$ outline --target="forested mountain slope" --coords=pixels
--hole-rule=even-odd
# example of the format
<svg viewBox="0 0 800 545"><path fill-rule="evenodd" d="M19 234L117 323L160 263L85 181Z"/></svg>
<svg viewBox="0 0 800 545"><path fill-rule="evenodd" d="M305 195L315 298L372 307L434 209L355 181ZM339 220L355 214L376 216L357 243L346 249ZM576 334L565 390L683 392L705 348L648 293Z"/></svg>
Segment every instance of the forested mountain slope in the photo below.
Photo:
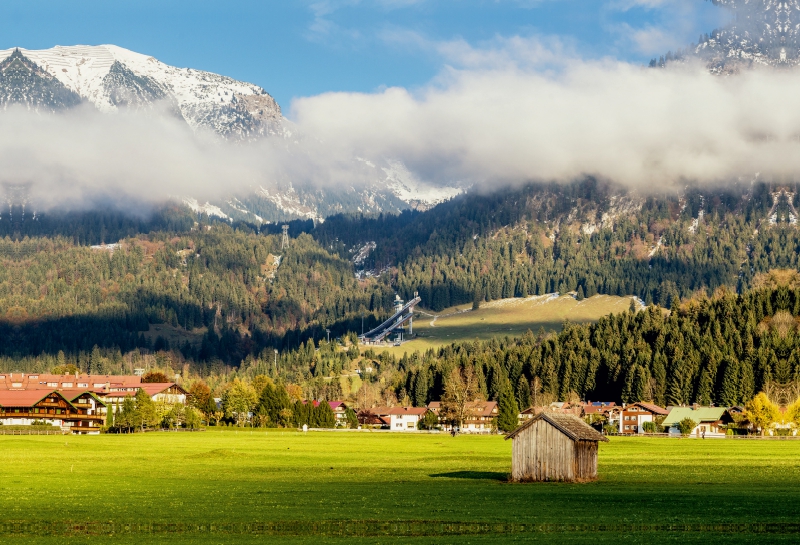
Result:
<svg viewBox="0 0 800 545"><path fill-rule="evenodd" d="M689 189L682 194L646 197L589 180L566 187L529 185L521 189L510 189L489 195L473 194L447 202L428 212L373 218L336 216L313 231L320 243L344 256L353 256L368 245L374 248L358 266L376 272L390 269L394 284L405 298L418 290L426 306L436 310L478 299L486 300L575 290L580 297L601 293L616 295L637 295L648 304L656 302L669 308L675 298L686 297L702 287L711 290L723 285L740 290L748 288L754 274L776 268L796 268L799 240L796 225L797 192L793 188L754 183L746 187L722 190Z"/></svg>
<svg viewBox="0 0 800 545"><path fill-rule="evenodd" d="M429 211L370 217L335 216L322 224L292 222L289 248L282 249L278 225L256 226L209 220L180 207L166 208L142 220L112 213L48 214L21 221L14 210L0 220L0 315L0 353L12 358L63 352L70 357L93 350L171 350L186 362L233 365L276 348L289 351L312 337L317 343L329 328L333 337L361 329L362 316L367 327L386 315L396 292L406 299L418 290L425 307L436 310L460 303L557 292L573 292L578 299L596 294L633 295L668 308L702 290L710 294L721 286L741 294L753 285L754 276L776 268L797 269L799 241L796 225L797 192L793 186L755 183L725 190L688 188L680 194L644 196L591 180L566 186L530 185L491 193L462 195ZM164 326L157 335L151 326Z"/></svg>
<svg viewBox="0 0 800 545"><path fill-rule="evenodd" d="M64 238L0 239L0 311L3 340L0 350L5 355L34 355L45 353L89 351L94 345L126 351L137 347L154 348L143 334L151 324L166 324L178 330L203 332L201 346L174 346L190 359L205 361L216 359L235 365L251 352L273 344L298 344L300 335L320 337L325 326L360 314L381 315L393 296L388 287L373 280L359 282L353 275L351 265L321 249L308 235L301 235L282 251L279 237L256 234L219 224L213 226L200 223L196 229L178 235L162 232L125 239L116 244L93 247L79 246Z"/></svg>

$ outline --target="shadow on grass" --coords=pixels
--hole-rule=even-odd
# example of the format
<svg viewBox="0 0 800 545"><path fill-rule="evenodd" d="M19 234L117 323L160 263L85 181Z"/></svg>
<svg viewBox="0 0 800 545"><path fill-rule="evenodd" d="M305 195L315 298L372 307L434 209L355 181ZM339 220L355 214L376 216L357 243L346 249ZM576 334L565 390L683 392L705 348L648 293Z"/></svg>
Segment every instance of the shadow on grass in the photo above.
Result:
<svg viewBox="0 0 800 545"><path fill-rule="evenodd" d="M508 473L500 472L478 471L457 471L453 472L431 474L430 477L435 478L449 478L462 479L485 480L492 480L504 482L507 482L509 477Z"/></svg>

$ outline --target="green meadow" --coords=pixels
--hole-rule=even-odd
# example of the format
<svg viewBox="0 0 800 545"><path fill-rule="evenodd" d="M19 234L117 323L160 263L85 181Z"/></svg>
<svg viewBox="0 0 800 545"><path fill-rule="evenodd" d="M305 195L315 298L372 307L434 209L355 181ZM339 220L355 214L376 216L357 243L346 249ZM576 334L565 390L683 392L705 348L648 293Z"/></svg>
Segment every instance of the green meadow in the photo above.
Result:
<svg viewBox="0 0 800 545"><path fill-rule="evenodd" d="M253 431L224 428L205 432L88 436L0 436L0 542L9 543L501 543L535 541L549 543L788 543L800 540L800 465L800 441L614 438L601 446L598 482L583 484L511 484L505 481L510 468L511 444L499 436L473 436L340 432Z"/></svg>
<svg viewBox="0 0 800 545"><path fill-rule="evenodd" d="M416 309L414 320L414 331L416 338L405 343L401 346L373 347L375 351L389 351L398 356L416 351L423 352L429 348L437 348L454 342L469 341L477 339L485 341L495 337L520 336L530 330L535 334L541 329L548 331L560 331L565 320L577 323L592 322L611 313L617 314L629 310L631 298L605 295L598 295L579 301L568 294L560 297L540 296L505 299L482 303L479 309L473 311L471 304L457 306L438 312Z"/></svg>

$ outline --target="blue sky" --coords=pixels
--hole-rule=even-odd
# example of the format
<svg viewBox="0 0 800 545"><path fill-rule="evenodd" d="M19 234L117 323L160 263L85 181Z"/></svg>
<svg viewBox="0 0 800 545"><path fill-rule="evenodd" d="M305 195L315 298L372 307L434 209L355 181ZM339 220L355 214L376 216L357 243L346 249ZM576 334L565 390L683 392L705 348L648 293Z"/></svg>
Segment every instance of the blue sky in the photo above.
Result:
<svg viewBox="0 0 800 545"><path fill-rule="evenodd" d="M0 19L1 49L16 46L33 49L62 45L111 43L153 56L169 64L213 71L263 86L286 110L293 98L333 91L371 92L395 85L412 89L426 84L448 65L456 62L443 45L456 44L479 50L515 37L545 41L582 58L610 57L645 64L651 57L686 45L723 23L724 12L704 0L277 0L239 0L232 2L197 0L145 0L129 1L87 0L71 2L60 0L28 0L4 6L4 17Z"/></svg>

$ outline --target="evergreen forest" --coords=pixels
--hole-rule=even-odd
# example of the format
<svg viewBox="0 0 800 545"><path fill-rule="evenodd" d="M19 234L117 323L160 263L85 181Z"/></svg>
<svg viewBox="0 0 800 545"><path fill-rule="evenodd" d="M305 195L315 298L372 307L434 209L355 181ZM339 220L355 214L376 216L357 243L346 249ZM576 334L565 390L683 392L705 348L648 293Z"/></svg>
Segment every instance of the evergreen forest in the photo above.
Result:
<svg viewBox="0 0 800 545"><path fill-rule="evenodd" d="M174 205L137 217L116 212L44 213L31 218L13 210L0 218L0 366L7 370L42 370L67 366L91 372L128 372L142 361L175 374L194 373L205 378L265 375L303 387L313 399L349 394L420 405L441 395L447 368L468 365L475 369L483 395L490 400L510 391L524 407L532 396L630 401L649 398L659 403L740 403L770 384L795 380L794 319L800 312L791 273L770 271L796 271L800 241L796 227L798 195L795 187L758 182L722 190L692 188L660 195L641 195L591 179L564 186L533 184L486 193L470 192L428 210L371 216L331 216L322 223L291 221L289 247L283 247L279 227L217 220ZM598 294L638 296L648 307L643 311L607 317L592 325L565 324L562 333L462 344L399 358L357 350L356 334L388 316L395 294L408 299L417 291L424 307L436 311L458 304L549 293L571 294L578 300ZM361 378L347 378L356 367Z"/></svg>

